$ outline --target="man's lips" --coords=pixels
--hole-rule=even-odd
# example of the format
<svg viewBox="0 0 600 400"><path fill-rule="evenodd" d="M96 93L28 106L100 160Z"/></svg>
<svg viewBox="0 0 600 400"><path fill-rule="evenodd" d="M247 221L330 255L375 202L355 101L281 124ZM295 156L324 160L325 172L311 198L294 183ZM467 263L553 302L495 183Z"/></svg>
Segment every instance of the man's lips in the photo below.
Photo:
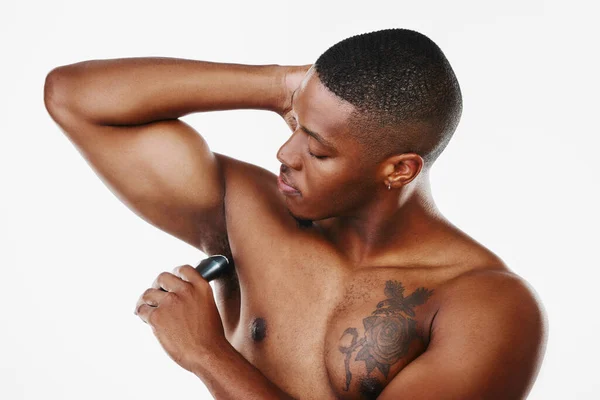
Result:
<svg viewBox="0 0 600 400"><path fill-rule="evenodd" d="M279 174L278 179L278 186L281 191L287 193L299 193L299 190L287 182L283 176Z"/></svg>
<svg viewBox="0 0 600 400"><path fill-rule="evenodd" d="M286 177L281 174L280 173L280 177L283 183L292 188L296 190L298 190L294 185L290 184L288 179L286 179Z"/></svg>

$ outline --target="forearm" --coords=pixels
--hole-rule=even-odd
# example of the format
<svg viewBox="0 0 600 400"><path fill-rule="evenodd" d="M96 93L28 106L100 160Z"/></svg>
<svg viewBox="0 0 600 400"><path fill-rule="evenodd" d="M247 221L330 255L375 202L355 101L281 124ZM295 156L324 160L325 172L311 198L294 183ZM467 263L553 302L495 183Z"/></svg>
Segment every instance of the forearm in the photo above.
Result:
<svg viewBox="0 0 600 400"><path fill-rule="evenodd" d="M254 399L259 400L295 400L270 381L228 343L222 345L220 351L212 356L199 359L197 366L193 372L202 380L215 399L222 400Z"/></svg>
<svg viewBox="0 0 600 400"><path fill-rule="evenodd" d="M236 109L260 109L278 112L283 94L281 66L275 65L251 65L220 63L174 58L149 57L145 58L127 58L85 61L56 68L48 76L45 90L55 106L64 107L93 123L111 125L132 125L167 119L173 119L194 112Z"/></svg>

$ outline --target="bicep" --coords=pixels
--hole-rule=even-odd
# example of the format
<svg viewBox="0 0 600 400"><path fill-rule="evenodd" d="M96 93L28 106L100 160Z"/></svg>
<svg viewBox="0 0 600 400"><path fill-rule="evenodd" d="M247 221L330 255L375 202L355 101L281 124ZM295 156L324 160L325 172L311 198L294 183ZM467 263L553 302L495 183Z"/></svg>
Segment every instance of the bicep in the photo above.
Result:
<svg viewBox="0 0 600 400"><path fill-rule="evenodd" d="M401 397L420 399L521 399L526 397L537 375L545 344L545 318L537 302L526 291L507 291L513 298L506 298L496 293L488 293L485 299L449 303L445 310L441 309L436 318L431 341L426 351L397 375L385 388L377 400L391 400Z"/></svg>
<svg viewBox="0 0 600 400"><path fill-rule="evenodd" d="M177 119L156 121L145 125L123 126L108 126L91 123L65 109L59 109L52 112L54 119L102 181L122 202L143 219L162 230L206 252L213 243L222 240L225 230L223 207L224 185L217 160L205 141L191 126Z"/></svg>

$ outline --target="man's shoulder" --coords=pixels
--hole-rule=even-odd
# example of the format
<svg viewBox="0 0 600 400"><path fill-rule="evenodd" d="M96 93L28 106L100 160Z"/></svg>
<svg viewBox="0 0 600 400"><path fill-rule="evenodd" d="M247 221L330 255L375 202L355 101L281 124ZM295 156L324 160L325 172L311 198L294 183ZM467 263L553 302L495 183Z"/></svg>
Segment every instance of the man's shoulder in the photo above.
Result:
<svg viewBox="0 0 600 400"><path fill-rule="evenodd" d="M493 265L476 268L471 268L457 275L443 285L443 290L454 299L471 298L469 299L481 298L481 300L488 298L491 294L505 296L507 299L516 298L527 301L531 305L535 304L539 305L541 304L534 289L525 279L509 269L505 264L495 264Z"/></svg>
<svg viewBox="0 0 600 400"><path fill-rule="evenodd" d="M246 189L253 188L264 188L265 184L276 190L276 175L270 171L258 165L235 158L219 153L213 152L219 163L222 173L226 179L231 181L230 188L241 185Z"/></svg>
<svg viewBox="0 0 600 400"><path fill-rule="evenodd" d="M461 324L466 330L478 326L489 330L490 334L510 336L519 336L523 339L529 337L532 342L544 343L547 335L547 317L541 301L533 287L522 277L502 265L491 267L473 269L457 276L440 287L440 308L434 322L433 331L442 332L446 330L444 324L450 325Z"/></svg>
<svg viewBox="0 0 600 400"><path fill-rule="evenodd" d="M294 226L293 218L289 215L285 206L284 198L279 192L277 186L277 176L269 170L252 163L244 161L215 152L215 155L219 162L220 169L225 181L225 210L229 217L227 228L232 228L232 224L235 220L236 225L243 226L262 226L266 229L273 229Z"/></svg>

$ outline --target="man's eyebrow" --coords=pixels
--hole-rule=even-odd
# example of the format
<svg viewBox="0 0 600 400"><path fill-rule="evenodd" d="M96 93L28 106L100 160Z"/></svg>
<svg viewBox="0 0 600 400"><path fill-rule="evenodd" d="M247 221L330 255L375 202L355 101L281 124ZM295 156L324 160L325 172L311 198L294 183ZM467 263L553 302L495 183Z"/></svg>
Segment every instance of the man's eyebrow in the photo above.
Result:
<svg viewBox="0 0 600 400"><path fill-rule="evenodd" d="M320 135L314 131L310 130L304 126L299 124L300 128L308 134L313 137L322 144L332 149L336 149L335 148L331 143L326 140ZM292 94L291 99L291 104L293 110L293 106L294 96L297 90L297 88Z"/></svg>

